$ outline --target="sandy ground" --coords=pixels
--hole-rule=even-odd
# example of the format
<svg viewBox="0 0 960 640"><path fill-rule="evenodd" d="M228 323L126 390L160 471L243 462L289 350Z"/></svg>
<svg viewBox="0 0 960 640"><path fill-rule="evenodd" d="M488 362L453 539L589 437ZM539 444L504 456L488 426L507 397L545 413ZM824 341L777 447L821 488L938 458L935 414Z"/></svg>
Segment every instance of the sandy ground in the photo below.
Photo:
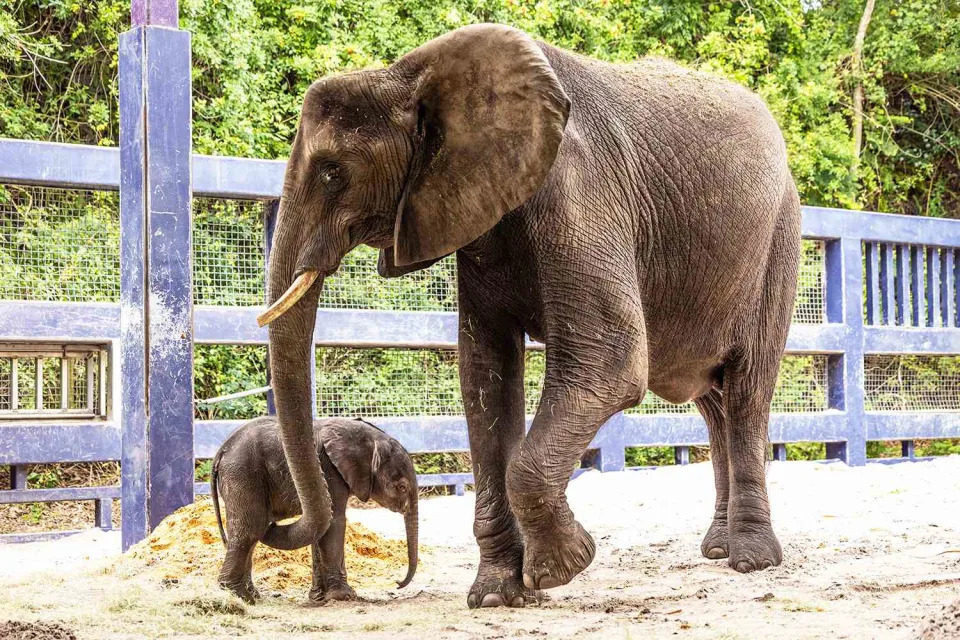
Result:
<svg viewBox="0 0 960 640"><path fill-rule="evenodd" d="M709 463L616 474L586 473L571 483L567 495L576 515L598 542L595 563L569 585L551 591L549 601L521 610L467 610L464 597L475 573L476 553L471 532L473 495L427 499L421 503L421 543L434 547L410 588L400 591L357 589L365 601L308 608L301 606L308 584L298 593L278 594L251 608L209 586L209 579L166 585L144 576L121 577L109 567L120 550L117 534L88 533L57 542L0 547L0 619L55 622L74 630L79 638L208 637L508 638L546 636L554 637L817 638L916 638L923 620L960 596L960 456L935 461L851 469L842 465L795 462L770 464L769 479L775 528L785 549L781 567L749 575L736 574L722 562L699 557L699 540L712 515L712 473ZM394 514L379 510L351 510L349 517L388 537L402 537L402 520Z"/></svg>

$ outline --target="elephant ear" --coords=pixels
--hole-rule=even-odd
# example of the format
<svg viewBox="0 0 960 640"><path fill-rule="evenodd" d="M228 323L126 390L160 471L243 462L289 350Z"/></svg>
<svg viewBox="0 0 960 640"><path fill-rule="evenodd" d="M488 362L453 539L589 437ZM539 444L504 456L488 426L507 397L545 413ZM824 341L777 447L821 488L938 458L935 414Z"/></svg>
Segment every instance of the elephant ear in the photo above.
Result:
<svg viewBox="0 0 960 640"><path fill-rule="evenodd" d="M360 425L336 423L324 426L320 433L320 441L329 458L349 487L351 492L360 500L365 502L369 499L372 488L373 475L380 463L380 455L375 438L371 437L371 433Z"/></svg>
<svg viewBox="0 0 960 640"><path fill-rule="evenodd" d="M396 266L393 247L388 247L380 250L379 255L377 269L380 276L386 278L394 278L402 276L412 272L428 268L446 256L435 258L421 262L417 262L402 266Z"/></svg>
<svg viewBox="0 0 960 640"><path fill-rule="evenodd" d="M413 100L409 122L415 122L414 152L394 229L395 265L401 266L434 260L458 250L492 228L505 214L521 205L539 189L555 160L571 105L544 53L530 37L518 30L502 25L483 24L461 28L429 42L398 61L397 69L413 83Z"/></svg>

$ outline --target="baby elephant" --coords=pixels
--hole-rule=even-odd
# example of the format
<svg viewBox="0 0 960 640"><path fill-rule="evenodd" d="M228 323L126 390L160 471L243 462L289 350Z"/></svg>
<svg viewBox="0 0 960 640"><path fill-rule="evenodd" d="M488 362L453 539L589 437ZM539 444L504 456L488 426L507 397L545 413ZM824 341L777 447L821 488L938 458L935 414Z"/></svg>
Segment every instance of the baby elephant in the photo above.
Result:
<svg viewBox="0 0 960 640"><path fill-rule="evenodd" d="M313 601L354 599L357 595L347 582L344 560L345 511L349 495L356 495L362 502L372 498L387 509L404 514L408 555L408 572L397 587L405 587L414 577L418 560L418 490L414 468L408 453L398 442L376 427L359 419L337 419L314 420L314 430L321 465L331 494L333 517L330 527L322 538L312 545L312 587L308 597ZM219 577L219 583L250 603L260 597L252 581L252 559L255 545L275 522L301 514L301 506L283 453L276 417L253 419L239 428L222 444L212 463L211 492L221 536L228 550ZM224 499L229 540L224 532L218 500L220 494Z"/></svg>

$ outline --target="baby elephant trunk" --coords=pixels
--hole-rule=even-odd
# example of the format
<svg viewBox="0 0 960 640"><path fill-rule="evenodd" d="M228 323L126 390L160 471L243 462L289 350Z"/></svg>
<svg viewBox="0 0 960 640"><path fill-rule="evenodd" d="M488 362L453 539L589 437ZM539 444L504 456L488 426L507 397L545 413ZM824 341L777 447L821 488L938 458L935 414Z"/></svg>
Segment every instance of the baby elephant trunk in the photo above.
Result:
<svg viewBox="0 0 960 640"><path fill-rule="evenodd" d="M408 570L404 579L398 583L398 588L402 588L408 585L414 577L417 568L418 560L418 502L417 490L415 487L412 491L413 495L410 501L408 509L405 515L405 520L406 536L408 556Z"/></svg>

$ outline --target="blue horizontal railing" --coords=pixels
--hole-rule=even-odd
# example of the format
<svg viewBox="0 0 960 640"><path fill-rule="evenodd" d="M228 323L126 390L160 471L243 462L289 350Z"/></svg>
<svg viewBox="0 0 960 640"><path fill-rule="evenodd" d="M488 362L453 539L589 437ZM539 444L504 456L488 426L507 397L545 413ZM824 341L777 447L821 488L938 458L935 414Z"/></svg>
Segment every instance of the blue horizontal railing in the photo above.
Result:
<svg viewBox="0 0 960 640"><path fill-rule="evenodd" d="M772 414L769 427L770 441L778 444L801 441L827 442L828 455L857 465L866 462L866 441L960 437L960 411L865 411L863 357L870 354L960 355L960 221L811 207L803 207L802 236L823 241L825 252L825 323L794 325L790 330L785 350L795 354L822 354L828 356L828 409L817 413ZM120 158L118 149L0 139L0 182L69 188L117 190L120 183ZM456 348L457 313L319 309L314 338L317 346ZM106 421L4 422L0 428L0 464L17 465L74 461L88 462L120 459L120 417L113 410ZM114 355L120 338L120 304L19 301L0 301L0 341L77 342L111 344ZM590 446L590 463L603 470L624 469L624 448L632 446L675 446L682 452L689 446L707 444L706 426L697 414L616 415L601 429ZM276 200L282 189L285 162L193 155L192 186L195 196ZM468 439L464 417L393 417L374 420L414 453L468 450ZM269 335L254 322L261 307L194 307L194 342L267 345ZM209 458L241 421L195 421L194 450L196 458ZM27 499L94 499L99 506L108 499L72 489L62 494L18 490L0 492L0 503ZM422 486L450 485L459 488L472 480L470 474L443 474L420 477ZM99 508L98 525L110 526L103 518L104 508ZM678 461L686 461L686 453L678 453ZM774 452L783 458L782 446Z"/></svg>

